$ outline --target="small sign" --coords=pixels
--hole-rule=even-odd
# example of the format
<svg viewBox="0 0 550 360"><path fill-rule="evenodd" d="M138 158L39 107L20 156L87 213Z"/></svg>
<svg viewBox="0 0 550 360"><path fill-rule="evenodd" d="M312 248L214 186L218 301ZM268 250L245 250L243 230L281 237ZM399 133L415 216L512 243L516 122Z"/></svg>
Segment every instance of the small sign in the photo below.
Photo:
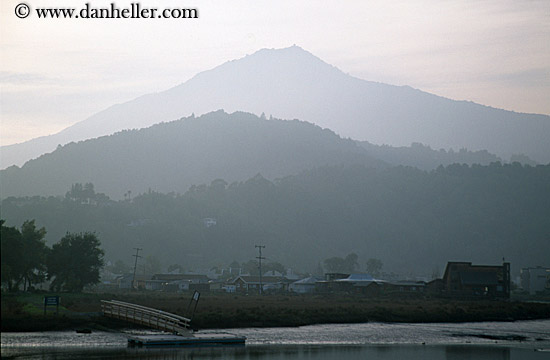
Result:
<svg viewBox="0 0 550 360"><path fill-rule="evenodd" d="M58 296L45 296L44 299L44 315L46 315L46 312L47 306L56 306L56 313L57 315L59 311L59 307L60 297Z"/></svg>
<svg viewBox="0 0 550 360"><path fill-rule="evenodd" d="M59 305L59 296L45 296L44 299L44 304L45 306L50 305Z"/></svg>

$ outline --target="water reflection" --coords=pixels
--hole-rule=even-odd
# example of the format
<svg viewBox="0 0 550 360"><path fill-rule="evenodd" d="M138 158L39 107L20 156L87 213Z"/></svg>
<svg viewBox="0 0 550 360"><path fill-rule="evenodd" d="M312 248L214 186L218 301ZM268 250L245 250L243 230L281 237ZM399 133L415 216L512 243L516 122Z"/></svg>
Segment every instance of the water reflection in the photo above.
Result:
<svg viewBox="0 0 550 360"><path fill-rule="evenodd" d="M290 328L263 328L231 329L226 331L247 337L247 346L238 347L188 348L128 348L127 334L123 332L107 332L95 331L91 334L78 334L74 331L21 333L1 333L1 359L183 359L322 359L449 359L496 359L500 360L517 359L550 359L550 351L533 351L550 348L550 320L533 321L469 323L455 324L389 324L379 323L319 325Z"/></svg>
<svg viewBox="0 0 550 360"><path fill-rule="evenodd" d="M48 348L19 350L15 353L2 355L2 359L27 359L56 360L81 359L132 359L155 360L228 359L296 360L311 359L327 360L332 359L371 359L394 360L400 359L421 360L439 359L452 360L463 359L482 360L529 360L548 359L549 353L534 351L530 349L513 348L493 346L439 345L432 346L412 345L363 345L359 346L349 345L258 345L260 346L200 348L147 349L143 348L109 349L66 349Z"/></svg>

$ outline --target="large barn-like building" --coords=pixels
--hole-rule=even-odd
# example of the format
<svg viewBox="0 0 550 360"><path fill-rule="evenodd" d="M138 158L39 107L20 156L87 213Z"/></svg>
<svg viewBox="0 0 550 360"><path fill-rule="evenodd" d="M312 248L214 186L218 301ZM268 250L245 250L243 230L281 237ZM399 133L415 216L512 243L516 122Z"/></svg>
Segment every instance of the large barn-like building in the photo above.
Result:
<svg viewBox="0 0 550 360"><path fill-rule="evenodd" d="M444 295L456 298L504 298L506 299L510 297L510 263L505 262L501 265L474 265L470 262L448 262L442 281L441 290Z"/></svg>

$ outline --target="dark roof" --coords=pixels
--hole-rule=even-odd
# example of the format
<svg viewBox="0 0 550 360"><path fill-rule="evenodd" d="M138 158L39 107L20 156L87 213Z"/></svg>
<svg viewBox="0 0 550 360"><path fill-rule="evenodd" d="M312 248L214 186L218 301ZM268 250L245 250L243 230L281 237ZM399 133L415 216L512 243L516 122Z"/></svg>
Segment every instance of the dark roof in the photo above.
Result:
<svg viewBox="0 0 550 360"><path fill-rule="evenodd" d="M135 280L138 281L148 280L152 278L151 277L150 275L140 274L135 274ZM127 281L132 281L134 278L134 274L130 273L128 274L124 274L117 279L119 279Z"/></svg>
<svg viewBox="0 0 550 360"><path fill-rule="evenodd" d="M505 265L510 263L503 263L503 265L474 265L470 262L448 262L442 279L446 280L449 278L450 272L458 273L467 272L479 273L487 271L499 271L504 269Z"/></svg>
<svg viewBox="0 0 550 360"><path fill-rule="evenodd" d="M468 271L466 272L459 272L460 276L461 283L464 285L498 285L498 280L496 272L480 272Z"/></svg>
<svg viewBox="0 0 550 360"><path fill-rule="evenodd" d="M243 280L244 282L249 283L260 283L260 276L254 276L244 275L237 277L232 283L236 282L239 278ZM277 283L285 281L286 280L280 277L266 276L262 276L262 283Z"/></svg>

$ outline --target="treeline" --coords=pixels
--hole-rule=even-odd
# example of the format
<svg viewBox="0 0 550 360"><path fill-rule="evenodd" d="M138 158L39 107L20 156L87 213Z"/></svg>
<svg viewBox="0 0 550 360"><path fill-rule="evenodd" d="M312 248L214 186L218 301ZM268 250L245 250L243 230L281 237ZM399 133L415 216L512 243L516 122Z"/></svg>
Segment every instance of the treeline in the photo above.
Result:
<svg viewBox="0 0 550 360"><path fill-rule="evenodd" d="M193 184L209 183L216 178L222 178L228 182L243 181L259 173L269 180L295 174L314 167L359 164L369 167L384 167L398 165L411 166L430 171L442 164L463 163L488 165L501 159L487 151L449 150L435 150L419 143L406 147L379 146L342 138L332 131L298 120L286 121L262 117L240 112L229 114L219 111L195 118L194 116L144 129L123 131L112 135L61 146L54 151L30 161L20 168L12 167L0 171L3 197L23 195L62 195L76 180L92 183L103 192L115 199L125 199L132 196L129 190L136 194L146 192L148 188L165 193L172 191L183 193ZM529 162L528 158L516 157L522 162Z"/></svg>
<svg viewBox="0 0 550 360"><path fill-rule="evenodd" d="M99 272L103 265L103 258L104 252L100 247L100 242L96 235L91 233L72 234L68 233L57 243L50 248L45 244L46 228L36 228L35 220L25 221L20 228L4 226L5 221L0 219L1 235L1 279L2 285L7 291L30 290L36 285L47 280L51 281L50 288L55 291L63 291L80 292L86 286L99 282Z"/></svg>
<svg viewBox="0 0 550 360"><path fill-rule="evenodd" d="M550 165L524 166L518 163L504 165L498 162L485 166L450 165L428 172L409 167L371 168L364 166L333 166L321 167L271 182L259 175L242 182L227 183L219 178L207 184L193 186L184 194L149 191L135 196L129 194L122 201L103 200L86 201L57 197L9 198L2 201L2 215L12 224L33 218L47 227L54 239L67 231L76 232L95 230L101 235L108 259L132 262L133 247L139 246L165 264L181 264L187 269L225 266L232 261L246 262L257 257L256 244L266 245L264 252L268 262L279 262L301 271L313 272L326 259L354 254L360 259L380 259L386 271L405 273L441 273L448 260L471 261L475 263L500 263L503 259L512 262L513 272L524 266L549 265L546 254L550 253ZM365 271L367 264L360 262L355 269Z"/></svg>
<svg viewBox="0 0 550 360"><path fill-rule="evenodd" d="M441 165L445 166L457 163L462 164L475 164L488 165L494 162L502 161L502 159L486 150L471 151L464 148L454 151L452 148L447 150L444 149L434 150L430 146L419 143L413 143L407 147L397 147L386 145L375 145L365 141L356 142L362 147L373 157L395 166L399 165L416 167L423 170L432 170ZM537 163L523 155L512 155L510 162L515 161L533 166Z"/></svg>

